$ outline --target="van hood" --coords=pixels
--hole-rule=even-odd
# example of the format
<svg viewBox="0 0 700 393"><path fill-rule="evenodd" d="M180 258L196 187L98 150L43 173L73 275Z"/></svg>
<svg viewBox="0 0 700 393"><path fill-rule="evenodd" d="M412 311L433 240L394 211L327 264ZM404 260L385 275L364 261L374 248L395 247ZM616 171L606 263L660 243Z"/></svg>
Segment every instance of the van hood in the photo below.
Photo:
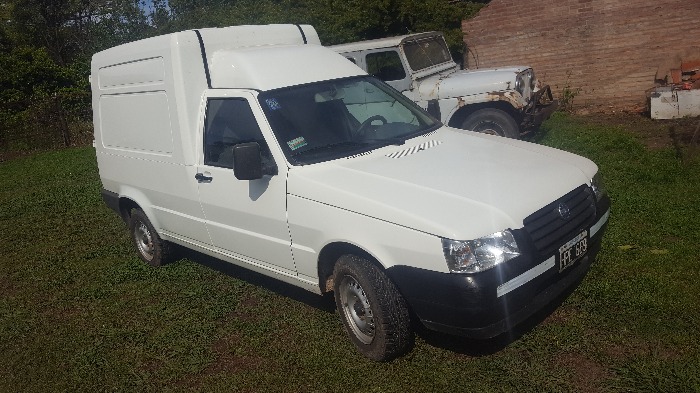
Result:
<svg viewBox="0 0 700 393"><path fill-rule="evenodd" d="M314 201L445 238L460 240L474 239L509 228L521 228L526 217L584 183L588 184L597 171L597 166L590 160L570 153L522 141L443 127L438 131L411 139L401 146L384 147L369 154L301 167L291 167L288 176L288 191L290 195Z"/></svg>
<svg viewBox="0 0 700 393"><path fill-rule="evenodd" d="M420 100L426 101L436 99L443 99L461 96L467 96L479 94L506 91L515 89L515 83L517 74L530 67L515 67L466 70L461 70L436 74L417 81Z"/></svg>

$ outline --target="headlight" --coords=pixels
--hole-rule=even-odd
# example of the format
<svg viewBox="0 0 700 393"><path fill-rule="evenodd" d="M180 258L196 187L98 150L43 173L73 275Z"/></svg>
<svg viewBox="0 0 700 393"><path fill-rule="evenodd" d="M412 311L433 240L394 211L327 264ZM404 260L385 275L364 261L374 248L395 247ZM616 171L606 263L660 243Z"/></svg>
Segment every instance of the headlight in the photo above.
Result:
<svg viewBox="0 0 700 393"><path fill-rule="evenodd" d="M461 241L446 239L442 239L443 249L445 255L449 270L454 273L475 273L484 271L520 255L519 249L511 232L507 230L474 240Z"/></svg>
<svg viewBox="0 0 700 393"><path fill-rule="evenodd" d="M525 95L526 88L531 92L528 95L528 97L535 88L536 80L533 70L530 68L520 73L516 76L515 88L521 95Z"/></svg>
<svg viewBox="0 0 700 393"><path fill-rule="evenodd" d="M523 94L524 78L524 77L523 73L519 73L516 77L515 86L515 90L521 94Z"/></svg>
<svg viewBox="0 0 700 393"><path fill-rule="evenodd" d="M600 172L599 172L594 175L593 179L591 179L591 187L593 191L596 198L596 201L600 201L606 193L606 190L605 190Z"/></svg>

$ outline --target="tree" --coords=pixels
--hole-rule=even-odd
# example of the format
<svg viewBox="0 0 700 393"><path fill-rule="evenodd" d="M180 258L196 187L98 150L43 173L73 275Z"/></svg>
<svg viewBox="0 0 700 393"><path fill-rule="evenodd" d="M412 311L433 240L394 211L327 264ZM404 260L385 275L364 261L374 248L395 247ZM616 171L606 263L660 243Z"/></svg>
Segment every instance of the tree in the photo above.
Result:
<svg viewBox="0 0 700 393"><path fill-rule="evenodd" d="M223 26L245 24L292 23L312 24L318 31L322 41L326 45L399 35L415 32L437 30L445 32L452 51L460 58L462 49L461 20L473 15L483 6L483 2L435 0L416 1L412 0L240 0L233 2L217 0L170 0L173 26L178 30L208 26Z"/></svg>
<svg viewBox="0 0 700 393"><path fill-rule="evenodd" d="M6 30L11 31L14 46L27 46L45 48L53 60L60 65L66 65L78 59L89 57L94 51L144 37L150 28L147 18L142 9L139 0L13 0L9 3L11 22Z"/></svg>
<svg viewBox="0 0 700 393"><path fill-rule="evenodd" d="M80 75L75 73L69 68L58 65L50 57L45 49L26 46L22 46L0 53L0 67L3 71L0 75L0 144L5 145L11 140L23 139L30 148L49 139L55 134L65 141L70 141L65 118L75 111L81 111L89 102L84 88L76 84L76 80L81 80ZM66 103L65 109L62 102Z"/></svg>
<svg viewBox="0 0 700 393"><path fill-rule="evenodd" d="M444 32L454 56L460 59L462 50L461 19L474 15L487 0L471 1L447 0L153 0L146 5L145 0L0 0L0 91L0 146L10 133L20 134L28 129L47 128L66 123L62 132L76 124L88 124L90 117L89 87L87 81L91 55L103 49L150 36L195 28L251 24L288 23L311 24L316 28L325 45L439 29ZM54 123L56 115L67 121Z"/></svg>

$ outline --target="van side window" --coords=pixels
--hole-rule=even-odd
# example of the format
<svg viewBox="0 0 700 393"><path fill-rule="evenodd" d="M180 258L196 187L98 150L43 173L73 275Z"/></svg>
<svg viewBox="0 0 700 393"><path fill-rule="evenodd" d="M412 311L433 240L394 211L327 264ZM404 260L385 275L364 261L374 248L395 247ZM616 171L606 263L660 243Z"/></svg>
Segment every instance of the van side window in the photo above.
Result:
<svg viewBox="0 0 700 393"><path fill-rule="evenodd" d="M393 51L387 51L370 53L366 55L367 72L372 75L383 81L391 81L404 79L406 75L403 65L397 52L392 50Z"/></svg>
<svg viewBox="0 0 700 393"><path fill-rule="evenodd" d="M236 98L216 98L208 100L205 119L204 142L204 164L212 166L227 168L233 168L233 147L238 144L249 142L258 142L261 148L261 153L264 161L272 162L272 157L248 102L244 99Z"/></svg>

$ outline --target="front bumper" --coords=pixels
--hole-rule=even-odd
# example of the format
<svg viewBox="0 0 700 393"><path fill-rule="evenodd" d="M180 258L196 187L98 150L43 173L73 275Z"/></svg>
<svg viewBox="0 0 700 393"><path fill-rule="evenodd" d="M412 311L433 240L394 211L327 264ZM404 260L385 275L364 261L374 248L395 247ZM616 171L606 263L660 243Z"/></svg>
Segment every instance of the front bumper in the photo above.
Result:
<svg viewBox="0 0 700 393"><path fill-rule="evenodd" d="M549 85L546 85L534 93L531 105L525 109L523 119L521 126L522 134L526 134L538 129L541 124L550 117L558 109L558 101L553 99L553 96Z"/></svg>
<svg viewBox="0 0 700 393"><path fill-rule="evenodd" d="M610 201L606 196L598 205L594 224L589 228L590 242L587 254L572 266L560 272L554 255L545 258L539 257L526 246L520 256L485 272L473 274L459 274L443 273L405 266L394 266L387 270L388 275L397 285L414 312L426 327L433 330L475 338L491 338L509 330L552 302L569 289L575 287L583 279L601 246L602 237L606 227L610 209Z"/></svg>

